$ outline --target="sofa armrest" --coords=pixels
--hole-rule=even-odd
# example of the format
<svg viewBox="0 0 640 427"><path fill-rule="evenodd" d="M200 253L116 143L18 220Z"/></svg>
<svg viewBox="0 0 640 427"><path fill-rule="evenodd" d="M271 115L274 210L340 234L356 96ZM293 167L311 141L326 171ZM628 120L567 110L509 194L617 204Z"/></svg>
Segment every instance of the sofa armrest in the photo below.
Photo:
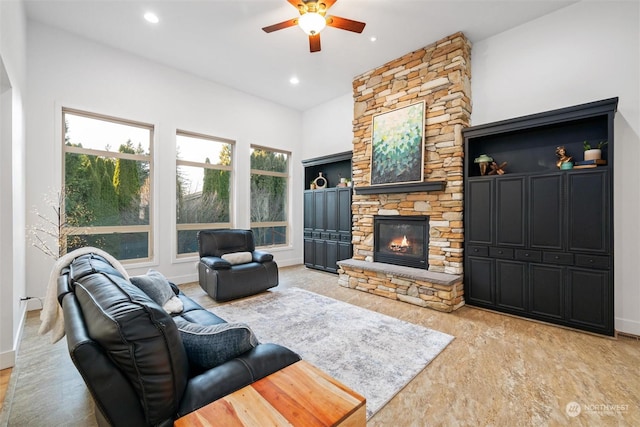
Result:
<svg viewBox="0 0 640 427"><path fill-rule="evenodd" d="M251 350L240 356L194 377L189 380L177 416L182 416L242 388L287 366L300 360L300 356L285 347L275 344L260 344Z"/></svg>
<svg viewBox="0 0 640 427"><path fill-rule="evenodd" d="M223 269L231 269L231 264L227 261L219 257L213 256L208 256L200 258L200 262L209 268L218 270Z"/></svg>
<svg viewBox="0 0 640 427"><path fill-rule="evenodd" d="M264 251L257 250L252 253L253 261L261 263L271 261L273 260L273 256L272 254L265 251Z"/></svg>

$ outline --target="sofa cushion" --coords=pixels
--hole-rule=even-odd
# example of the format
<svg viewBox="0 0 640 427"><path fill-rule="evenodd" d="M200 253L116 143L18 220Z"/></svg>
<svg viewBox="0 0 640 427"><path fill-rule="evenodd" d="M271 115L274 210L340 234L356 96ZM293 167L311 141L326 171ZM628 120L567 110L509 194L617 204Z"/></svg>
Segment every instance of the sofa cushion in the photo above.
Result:
<svg viewBox="0 0 640 427"><path fill-rule="evenodd" d="M195 366L202 370L207 370L213 368L250 350L258 345L258 341L252 330L246 324L238 323L223 323L212 325L202 325L189 322L179 317L174 317L175 321L181 336L190 364Z"/></svg>
<svg viewBox="0 0 640 427"><path fill-rule="evenodd" d="M149 425L159 424L175 414L187 383L189 369L187 357L176 326L171 317L154 302L148 295L128 281L118 276L98 272L83 277L76 281L75 294L83 314L89 336L99 343L112 361L124 374L137 394Z"/></svg>
<svg viewBox="0 0 640 427"><path fill-rule="evenodd" d="M225 254L220 257L227 261L232 265L243 264L251 262L253 258L251 252L243 252L238 252Z"/></svg>
<svg viewBox="0 0 640 427"><path fill-rule="evenodd" d="M183 305L181 300L177 297L168 280L162 274L155 270L149 269L146 275L134 276L130 278L130 281L144 292L154 301L164 309L168 313L180 313L183 309Z"/></svg>
<svg viewBox="0 0 640 427"><path fill-rule="evenodd" d="M75 258L73 262L68 267L70 271L69 273L70 285L73 285L75 281L80 279L88 275L98 272L106 273L111 275L118 276L123 278L122 274L115 268L102 256L95 254L86 254Z"/></svg>

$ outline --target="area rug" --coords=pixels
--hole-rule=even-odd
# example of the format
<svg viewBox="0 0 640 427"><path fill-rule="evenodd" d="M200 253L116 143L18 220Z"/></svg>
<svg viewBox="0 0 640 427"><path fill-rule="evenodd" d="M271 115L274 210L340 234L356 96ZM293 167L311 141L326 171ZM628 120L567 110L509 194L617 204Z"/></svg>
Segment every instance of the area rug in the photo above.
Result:
<svg viewBox="0 0 640 427"><path fill-rule="evenodd" d="M230 322L243 322L251 327L261 342L270 342L280 344L296 352L303 358L367 398L367 420L387 403L419 373L453 340L452 336L298 288L289 288L265 293L250 298L215 307L210 310Z"/></svg>

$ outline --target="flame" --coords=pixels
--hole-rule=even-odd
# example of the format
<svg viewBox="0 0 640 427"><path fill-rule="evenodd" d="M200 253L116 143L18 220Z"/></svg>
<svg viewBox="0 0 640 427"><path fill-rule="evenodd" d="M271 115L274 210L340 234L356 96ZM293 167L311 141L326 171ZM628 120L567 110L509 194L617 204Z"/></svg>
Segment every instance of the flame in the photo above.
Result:
<svg viewBox="0 0 640 427"><path fill-rule="evenodd" d="M404 235L401 243L401 246L405 247L409 246L406 236L407 235Z"/></svg>

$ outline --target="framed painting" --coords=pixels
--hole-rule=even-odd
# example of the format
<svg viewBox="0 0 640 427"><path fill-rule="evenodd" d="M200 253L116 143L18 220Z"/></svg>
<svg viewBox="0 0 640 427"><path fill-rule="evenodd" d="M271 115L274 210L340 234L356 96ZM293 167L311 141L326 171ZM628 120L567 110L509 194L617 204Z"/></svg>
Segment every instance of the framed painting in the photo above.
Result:
<svg viewBox="0 0 640 427"><path fill-rule="evenodd" d="M422 182L424 173L424 131L425 101L373 116L372 137L371 178L371 185L379 185L418 182Z"/></svg>

